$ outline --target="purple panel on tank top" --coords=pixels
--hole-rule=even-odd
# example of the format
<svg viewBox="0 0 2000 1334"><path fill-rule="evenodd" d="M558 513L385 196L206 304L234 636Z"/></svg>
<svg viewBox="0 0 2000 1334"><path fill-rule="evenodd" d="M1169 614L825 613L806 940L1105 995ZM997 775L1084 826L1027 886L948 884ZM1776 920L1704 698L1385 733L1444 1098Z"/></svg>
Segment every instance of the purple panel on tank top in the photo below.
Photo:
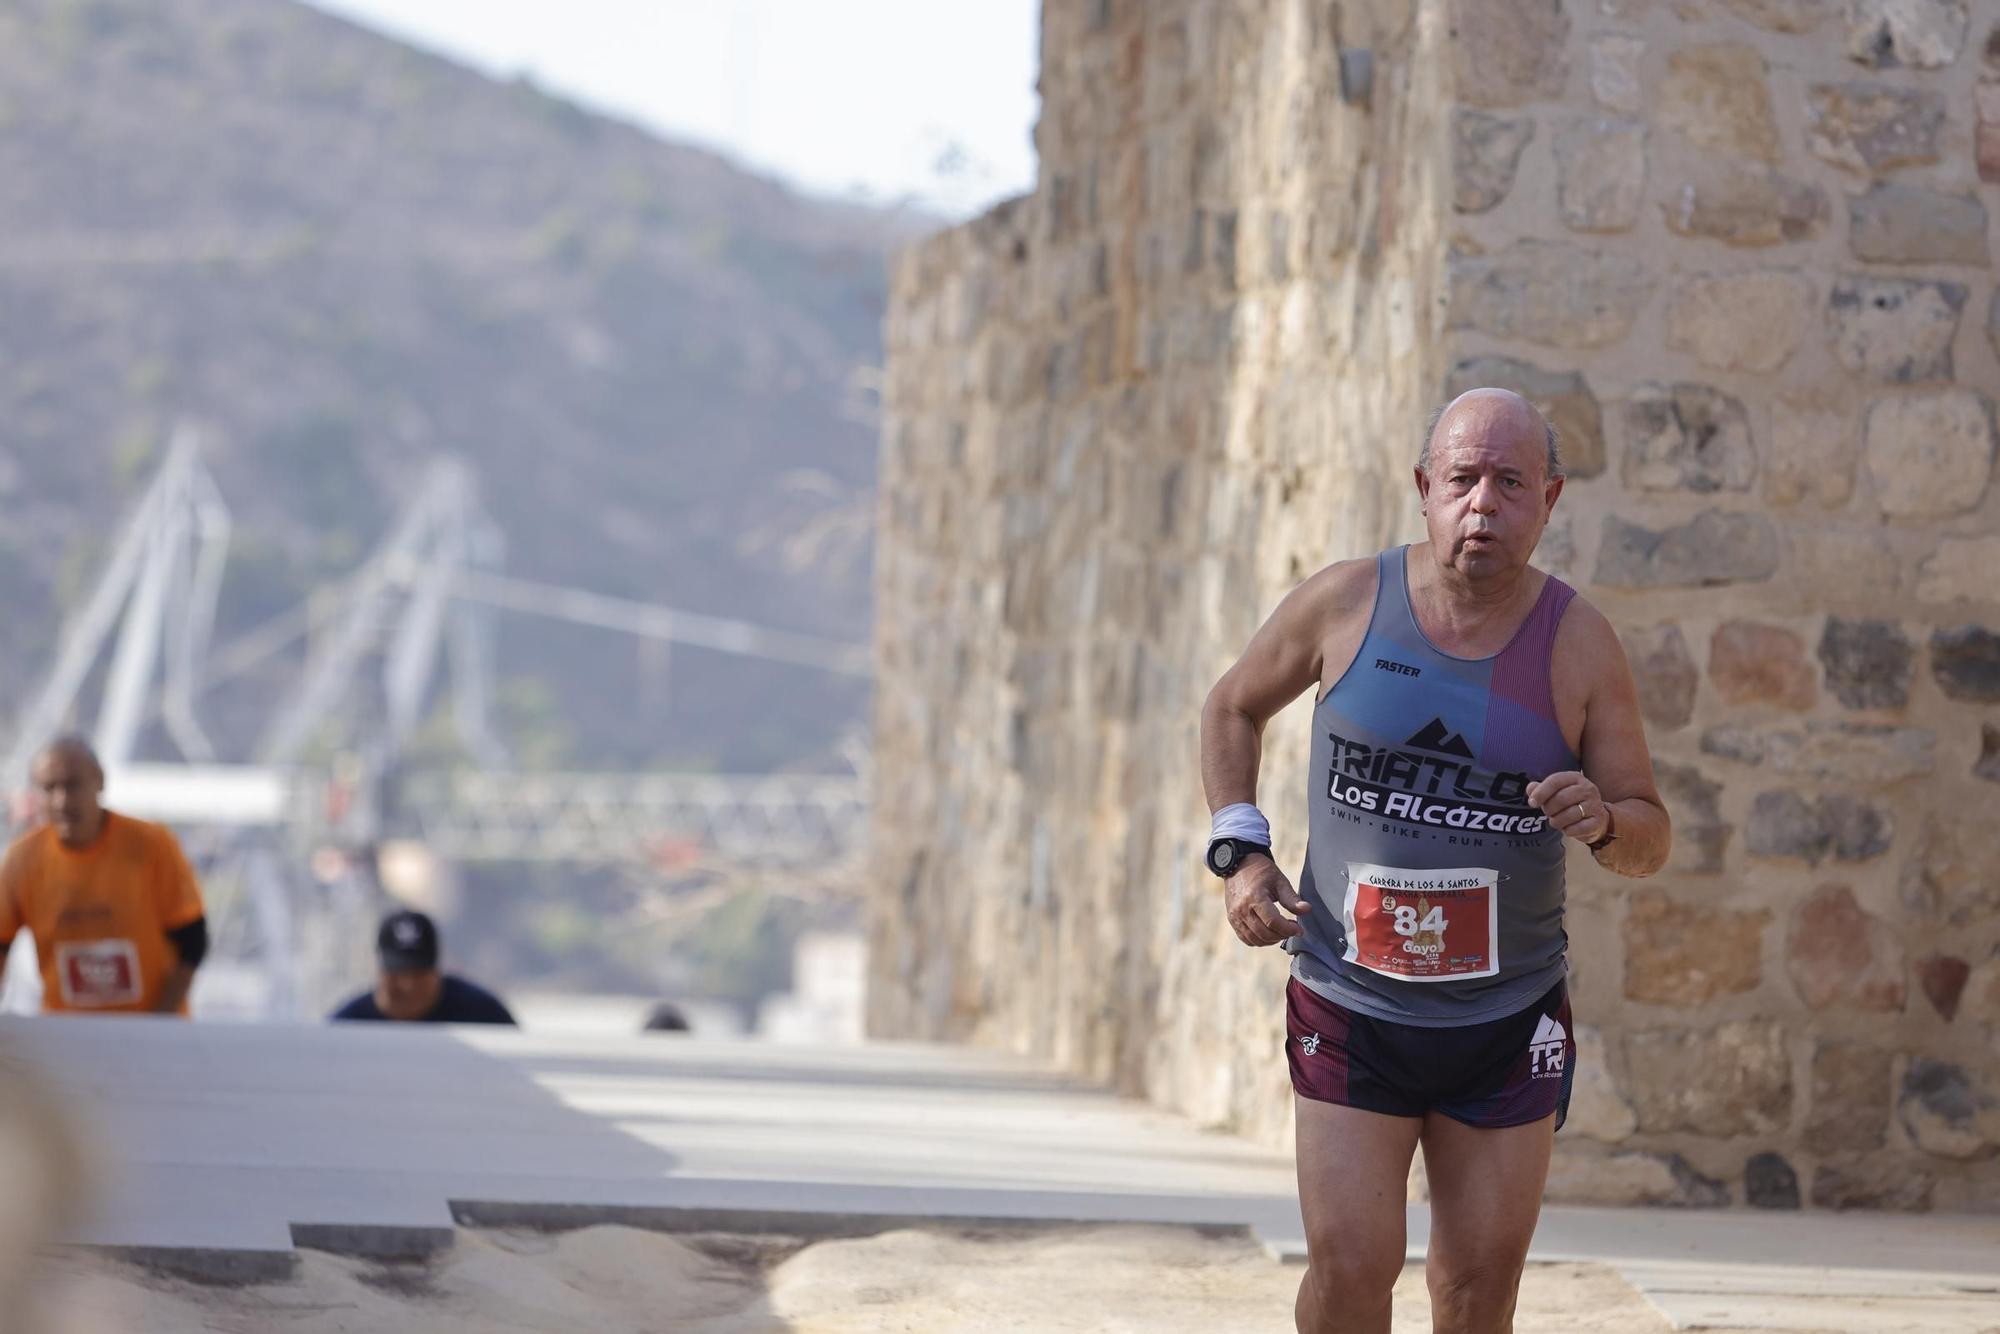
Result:
<svg viewBox="0 0 2000 1334"><path fill-rule="evenodd" d="M1504 756L1532 772L1545 774L1568 766L1573 758L1554 713L1550 676L1553 640L1562 615L1576 591L1551 575L1531 614L1518 633L1493 662L1485 736L1486 753Z"/></svg>

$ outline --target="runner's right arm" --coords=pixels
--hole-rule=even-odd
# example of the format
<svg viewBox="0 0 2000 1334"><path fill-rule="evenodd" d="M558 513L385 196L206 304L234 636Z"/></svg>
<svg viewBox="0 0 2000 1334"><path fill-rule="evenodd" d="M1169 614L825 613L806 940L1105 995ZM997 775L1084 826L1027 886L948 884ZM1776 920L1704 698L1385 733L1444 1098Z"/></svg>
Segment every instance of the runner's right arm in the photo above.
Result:
<svg viewBox="0 0 2000 1334"><path fill-rule="evenodd" d="M1373 560L1344 562L1319 571L1286 596L1207 697L1201 714L1201 767L1205 793L1212 813L1234 803L1255 803L1261 756L1261 731L1272 716L1321 680L1327 641L1341 610L1354 604L1375 576ZM1311 911L1280 869L1270 859L1256 858L1225 882L1225 903L1230 925L1247 945L1264 946L1301 933L1298 923L1284 914Z"/></svg>
<svg viewBox="0 0 2000 1334"><path fill-rule="evenodd" d="M20 908L17 892L18 875L17 854L11 847L0 862L0 988L4 988L7 964L14 940L25 923Z"/></svg>

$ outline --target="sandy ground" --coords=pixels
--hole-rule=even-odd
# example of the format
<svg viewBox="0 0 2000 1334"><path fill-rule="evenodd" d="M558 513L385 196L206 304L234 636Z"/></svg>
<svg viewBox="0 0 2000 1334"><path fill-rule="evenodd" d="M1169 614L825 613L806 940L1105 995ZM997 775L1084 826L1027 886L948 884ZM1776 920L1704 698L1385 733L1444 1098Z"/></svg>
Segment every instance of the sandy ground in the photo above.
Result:
<svg viewBox="0 0 2000 1334"><path fill-rule="evenodd" d="M561 1234L465 1230L452 1251L428 1264L385 1265L305 1251L296 1277L283 1283L234 1288L201 1286L79 1251L54 1252L42 1265L46 1294L65 1314L47 1325L48 1334L262 1334L273 1329L295 1334L626 1334L778 1334L993 1334L997 1332L1195 1334L1287 1334L1300 1270L1274 1263L1252 1242L1160 1227L1096 1227L1008 1234L905 1230L871 1238L801 1244L783 1239L664 1235L617 1227L597 1227ZM1524 1283L1517 1325L1525 1334L1663 1334L1670 1326L1612 1270L1591 1265L1531 1266ZM1428 1334L1430 1323L1421 1267L1411 1267L1398 1286L1396 1334Z"/></svg>

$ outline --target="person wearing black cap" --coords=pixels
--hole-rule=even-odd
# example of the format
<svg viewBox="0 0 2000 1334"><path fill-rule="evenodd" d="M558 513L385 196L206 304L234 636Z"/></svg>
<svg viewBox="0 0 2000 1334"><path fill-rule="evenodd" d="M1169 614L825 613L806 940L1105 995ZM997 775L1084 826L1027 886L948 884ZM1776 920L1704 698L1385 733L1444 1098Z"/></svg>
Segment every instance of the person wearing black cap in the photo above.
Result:
<svg viewBox="0 0 2000 1334"><path fill-rule="evenodd" d="M398 911L386 916L379 929L377 947L379 970L375 988L354 997L330 1016L335 1020L489 1024L513 1025L516 1021L499 998L472 982L439 971L439 936L434 922L422 912Z"/></svg>

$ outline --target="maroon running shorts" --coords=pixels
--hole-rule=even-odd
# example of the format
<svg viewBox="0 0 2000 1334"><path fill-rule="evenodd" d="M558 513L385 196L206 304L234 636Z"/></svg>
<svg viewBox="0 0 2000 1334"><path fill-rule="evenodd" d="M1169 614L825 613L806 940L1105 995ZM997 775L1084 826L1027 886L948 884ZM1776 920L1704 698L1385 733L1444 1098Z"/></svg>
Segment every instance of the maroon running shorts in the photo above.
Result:
<svg viewBox="0 0 2000 1334"><path fill-rule="evenodd" d="M1528 1008L1496 1020L1456 1027L1422 1027L1379 1020L1337 1004L1293 979L1287 989L1287 1053L1295 1091L1305 1097L1392 1116L1421 1117L1433 1109L1475 1128L1500 1128L1532 1123L1554 1114L1559 1129L1567 1113L1576 1053L1565 983L1559 982Z"/></svg>

